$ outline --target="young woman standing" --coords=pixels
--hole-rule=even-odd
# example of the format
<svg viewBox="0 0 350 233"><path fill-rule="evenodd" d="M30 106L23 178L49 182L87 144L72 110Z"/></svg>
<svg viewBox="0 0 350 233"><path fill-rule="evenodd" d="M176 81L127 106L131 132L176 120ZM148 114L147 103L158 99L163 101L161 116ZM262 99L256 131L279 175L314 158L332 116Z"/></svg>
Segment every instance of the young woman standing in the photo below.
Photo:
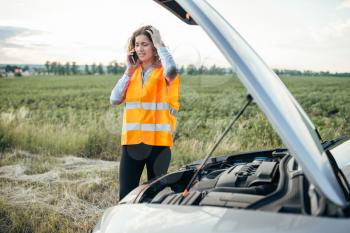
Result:
<svg viewBox="0 0 350 233"><path fill-rule="evenodd" d="M171 154L170 148L173 144L173 135L176 125L176 114L179 109L179 100L180 80L174 60L162 41L159 31L155 28L151 26L145 26L136 30L132 35L129 42L127 58L127 67L125 73L112 90L110 101L112 105L118 105L125 102L123 119L122 140L122 154L120 162L119 175L119 201L123 198L131 191L138 186L144 166L146 165L148 180L153 179L166 173L170 164Z"/></svg>

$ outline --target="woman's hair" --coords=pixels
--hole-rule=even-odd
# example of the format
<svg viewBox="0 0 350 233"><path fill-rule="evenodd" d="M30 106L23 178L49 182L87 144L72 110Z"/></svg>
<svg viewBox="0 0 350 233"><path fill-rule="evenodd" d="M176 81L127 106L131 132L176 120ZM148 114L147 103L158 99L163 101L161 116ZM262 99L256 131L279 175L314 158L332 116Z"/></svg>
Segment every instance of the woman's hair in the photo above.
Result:
<svg viewBox="0 0 350 233"><path fill-rule="evenodd" d="M157 61L159 58L159 56L155 47L154 46L152 38L148 32L146 31L149 30L150 30L152 26L150 25L146 25L141 27L135 31L133 33L129 41L128 48L128 52L129 52L135 48L135 41L137 36L141 35L145 35L151 41L153 46L154 56L155 61Z"/></svg>

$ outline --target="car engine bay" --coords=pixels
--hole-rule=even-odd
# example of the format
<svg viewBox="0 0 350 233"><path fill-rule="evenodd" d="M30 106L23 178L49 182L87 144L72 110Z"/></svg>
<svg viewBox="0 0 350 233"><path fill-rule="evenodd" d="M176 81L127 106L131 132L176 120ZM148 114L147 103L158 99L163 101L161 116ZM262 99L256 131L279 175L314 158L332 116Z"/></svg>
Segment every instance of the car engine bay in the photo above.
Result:
<svg viewBox="0 0 350 233"><path fill-rule="evenodd" d="M341 217L345 217L349 216L349 210L340 208L329 201L317 190L315 186L309 183L297 161L292 157L286 149L277 149L239 154L210 158L186 195L184 195L183 191L195 172L201 161L197 161L185 166L176 172L170 173L141 186L133 191L133 199L127 198L122 200L119 204L128 203L146 203L168 205L215 206L219 207L245 209L251 209L284 213L291 213L316 216Z"/></svg>

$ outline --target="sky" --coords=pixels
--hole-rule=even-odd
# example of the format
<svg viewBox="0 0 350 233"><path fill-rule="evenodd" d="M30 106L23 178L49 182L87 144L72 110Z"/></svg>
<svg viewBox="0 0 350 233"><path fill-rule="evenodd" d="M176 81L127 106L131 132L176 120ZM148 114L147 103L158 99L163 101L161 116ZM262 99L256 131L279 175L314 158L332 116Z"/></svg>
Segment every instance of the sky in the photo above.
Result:
<svg viewBox="0 0 350 233"><path fill-rule="evenodd" d="M228 67L228 63L206 34L200 27L187 25L152 0L0 0L0 64L43 64L47 61L58 61L62 63L74 61L81 65L96 63L101 63L105 65L114 60L121 62L125 62L127 42L132 32L141 26L150 24L159 29L163 40L179 66L191 64L198 66L204 65L209 66L215 64L219 66ZM350 0L207 0L212 6L218 10L245 39L271 68L339 72L350 72Z"/></svg>

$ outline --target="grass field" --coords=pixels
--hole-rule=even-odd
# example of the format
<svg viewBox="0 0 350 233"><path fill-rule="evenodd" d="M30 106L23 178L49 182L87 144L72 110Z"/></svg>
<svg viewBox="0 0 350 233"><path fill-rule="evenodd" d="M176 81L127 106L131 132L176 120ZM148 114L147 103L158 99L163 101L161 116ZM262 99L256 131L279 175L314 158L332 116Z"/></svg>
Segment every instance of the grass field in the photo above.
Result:
<svg viewBox="0 0 350 233"><path fill-rule="evenodd" d="M120 154L120 136L122 107L111 108L109 104L109 94L118 77L106 76L51 76L47 77L27 77L0 80L0 228L5 232L86 232L93 226L103 209L114 204L116 199L118 158ZM224 76L184 76L182 80L181 93L181 110L178 117L178 137L172 150L173 156L170 170L174 170L189 162L203 157L244 102L245 90L236 77ZM311 118L325 140L344 135L350 136L350 78L339 78L287 77L282 79ZM231 152L244 151L283 146L262 113L253 104L244 114L226 137L215 154L219 155Z"/></svg>

